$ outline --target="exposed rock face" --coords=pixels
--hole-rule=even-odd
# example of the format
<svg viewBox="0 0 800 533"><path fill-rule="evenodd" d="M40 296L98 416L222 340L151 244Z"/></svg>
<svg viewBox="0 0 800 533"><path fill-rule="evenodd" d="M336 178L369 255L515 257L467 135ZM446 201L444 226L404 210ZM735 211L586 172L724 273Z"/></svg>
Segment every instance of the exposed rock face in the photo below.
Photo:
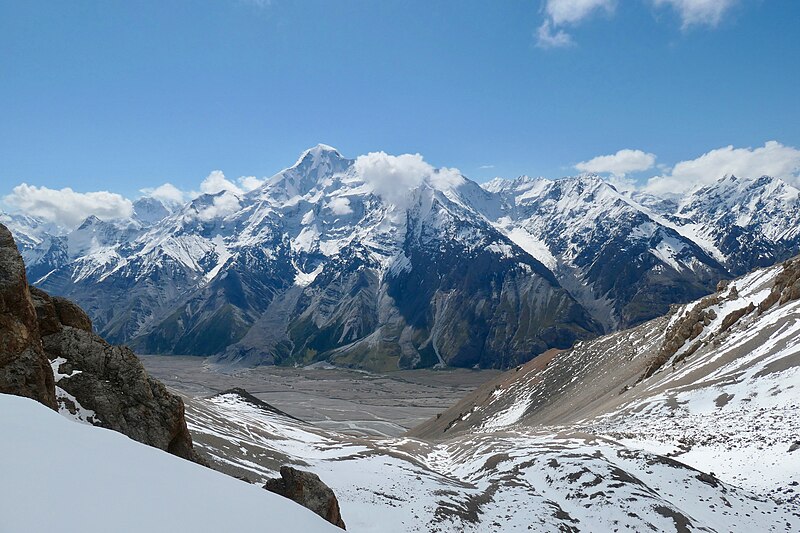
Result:
<svg viewBox="0 0 800 533"><path fill-rule="evenodd" d="M43 351L37 324L37 317L27 287L27 280L23 262L11 234L7 228L0 224L0 333L0 392L32 398L56 410L57 408L53 375L48 360Z"/></svg>
<svg viewBox="0 0 800 533"><path fill-rule="evenodd" d="M641 379L646 379L653 375L683 347L686 342L695 340L709 323L717 317L715 311L709 307L718 305L723 299L734 300L740 297L736 286L731 287L726 297L722 294L730 287L727 281L718 283L717 293L702 299L687 313L667 329L664 341L658 354L651 362ZM717 335L724 333L746 316L758 309L759 315L764 313L777 304L782 305L800 298L800 258L794 258L783 262L781 271L776 277L768 296L756 305L753 301L746 306L732 311L722 319ZM692 355L700 348L702 343L698 341L689 346L673 364Z"/></svg>
<svg viewBox="0 0 800 533"><path fill-rule="evenodd" d="M783 263L783 269L776 279L774 286L770 294L759 306L759 310L763 312L767 310L773 305L778 302L782 305L790 301L800 299L800 258L794 258Z"/></svg>
<svg viewBox="0 0 800 533"><path fill-rule="evenodd" d="M52 300L59 320L62 325L77 328L88 332L92 332L92 322L86 313L76 304L64 298L58 297L53 297Z"/></svg>
<svg viewBox="0 0 800 533"><path fill-rule="evenodd" d="M688 341L697 338L702 332L706 325L716 318L715 310L708 308L718 304L720 299L716 294L703 299L683 317L678 320L667 330L663 344L659 352L648 367L642 379L650 377L662 366ZM699 343L691 347L688 351L693 352L699 348Z"/></svg>
<svg viewBox="0 0 800 533"><path fill-rule="evenodd" d="M280 470L281 478L269 479L263 488L290 499L308 508L329 522L345 530L345 524L341 516L338 501L332 490L320 480L318 476L312 473L303 471L287 466L282 466Z"/></svg>
<svg viewBox="0 0 800 533"><path fill-rule="evenodd" d="M43 291L31 287L44 349L56 372L58 388L74 398L82 408L94 412L91 421L97 425L118 431L137 441L162 449L184 458L200 462L193 448L184 417L184 405L181 399L167 391L163 384L147 375L142 364L133 352L125 346L112 346L91 331L91 322L79 307L61 298L52 298ZM75 407L72 399L64 406L72 411Z"/></svg>

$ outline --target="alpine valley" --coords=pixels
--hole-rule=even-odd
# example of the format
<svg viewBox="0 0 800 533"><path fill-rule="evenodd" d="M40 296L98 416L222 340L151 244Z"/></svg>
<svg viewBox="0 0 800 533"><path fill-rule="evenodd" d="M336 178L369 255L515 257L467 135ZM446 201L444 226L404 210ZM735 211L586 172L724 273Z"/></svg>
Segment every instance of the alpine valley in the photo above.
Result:
<svg viewBox="0 0 800 533"><path fill-rule="evenodd" d="M480 186L451 168L433 169L419 159L418 171L412 177L370 168L370 154L354 160L323 144L305 151L295 163L248 193L228 190L201 195L184 205L165 205L153 198L139 198L130 219L104 220L91 216L69 232L27 215L0 215L19 243L32 285L75 301L87 311L98 333L113 343L127 343L138 353L210 356L220 365L305 365L323 361L339 366L376 370L435 367L506 368L527 362L539 354L643 323L666 313L671 305L689 302L713 291L718 282L788 258L800 251L800 191L777 178L743 179L729 176L680 198L624 192L594 174L554 180L539 178L496 179Z"/></svg>

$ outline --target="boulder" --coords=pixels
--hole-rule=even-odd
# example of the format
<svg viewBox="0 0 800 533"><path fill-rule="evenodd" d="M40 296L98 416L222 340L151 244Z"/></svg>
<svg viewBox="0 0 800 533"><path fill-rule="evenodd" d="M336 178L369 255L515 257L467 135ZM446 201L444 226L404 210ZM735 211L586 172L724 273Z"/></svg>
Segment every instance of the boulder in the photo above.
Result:
<svg viewBox="0 0 800 533"><path fill-rule="evenodd" d="M334 493L316 474L299 470L289 466L282 466L280 470L281 477L268 480L264 487L266 489L290 499L308 508L329 522L345 530L345 524L341 516L338 501Z"/></svg>
<svg viewBox="0 0 800 533"><path fill-rule="evenodd" d="M62 297L53 297L52 300L60 322L63 326L68 326L83 330L88 332L92 332L92 322L86 313L76 304Z"/></svg>
<svg viewBox="0 0 800 533"><path fill-rule="evenodd" d="M37 322L37 316L29 293L24 264L10 231L0 223L0 392L32 398L53 409L57 409L54 380L49 362L43 350Z"/></svg>

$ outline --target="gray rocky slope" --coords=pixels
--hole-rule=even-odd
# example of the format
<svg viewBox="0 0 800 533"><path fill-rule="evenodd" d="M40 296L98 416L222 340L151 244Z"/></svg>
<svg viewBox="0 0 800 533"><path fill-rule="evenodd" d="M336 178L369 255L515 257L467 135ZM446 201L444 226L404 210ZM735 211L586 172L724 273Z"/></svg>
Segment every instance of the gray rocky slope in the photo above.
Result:
<svg viewBox="0 0 800 533"><path fill-rule="evenodd" d="M552 348L563 349L578 341L647 321L666 312L671 304L687 302L713 291L717 281L779 261L799 251L798 190L773 177L754 180L727 178L675 202L622 194L596 175L554 180L537 179L495 180L481 186L450 170L426 171L400 195L361 173L353 161L322 144L303 153L296 164L271 177L263 186L242 196L230 191L201 196L174 211L160 210L151 198L138 201L133 219L106 222L92 217L67 235L53 236L29 221L15 220L18 234L26 235L24 252L32 282L51 293L69 297L86 309L99 332L113 342L125 342L141 353L212 355L222 364L304 364L324 360L340 365L382 370L436 366L510 367Z"/></svg>

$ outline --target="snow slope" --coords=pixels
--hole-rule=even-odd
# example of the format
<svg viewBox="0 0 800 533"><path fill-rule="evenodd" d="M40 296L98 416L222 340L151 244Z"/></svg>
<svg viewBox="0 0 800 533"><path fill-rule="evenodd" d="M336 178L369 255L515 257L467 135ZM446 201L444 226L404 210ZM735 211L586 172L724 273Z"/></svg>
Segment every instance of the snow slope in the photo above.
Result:
<svg viewBox="0 0 800 533"><path fill-rule="evenodd" d="M56 531L90 533L124 533L161 532L280 531L327 532L341 531L298 504L264 490L134 441L118 433L73 422L30 399L0 394L0 473L0 531L11 533Z"/></svg>

